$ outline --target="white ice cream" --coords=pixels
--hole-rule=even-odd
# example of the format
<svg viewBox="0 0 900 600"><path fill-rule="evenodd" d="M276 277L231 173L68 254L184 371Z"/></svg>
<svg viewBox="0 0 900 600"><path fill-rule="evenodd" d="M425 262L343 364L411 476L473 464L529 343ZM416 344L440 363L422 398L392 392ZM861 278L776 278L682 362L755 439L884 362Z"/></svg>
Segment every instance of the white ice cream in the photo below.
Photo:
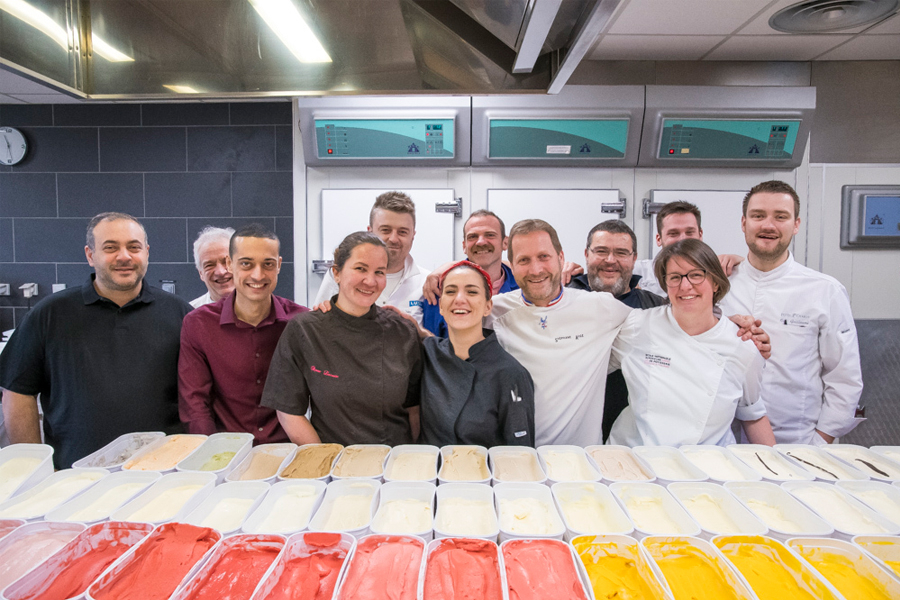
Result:
<svg viewBox="0 0 900 600"><path fill-rule="evenodd" d="M742 533L741 529L728 513L722 505L721 501L706 493L700 493L688 498L682 498L682 503L691 515L701 526L704 530L721 534L733 534Z"/></svg>
<svg viewBox="0 0 900 600"><path fill-rule="evenodd" d="M435 521L434 528L448 534L463 536L486 536L496 532L496 516L491 502L484 500L474 500L459 498L447 498L440 501Z"/></svg>
<svg viewBox="0 0 900 600"><path fill-rule="evenodd" d="M93 502L81 509L72 513L65 521L90 522L98 521L106 518L113 512L141 490L148 485L143 482L126 482L109 489Z"/></svg>
<svg viewBox="0 0 900 600"><path fill-rule="evenodd" d="M746 501L748 507L758 518L764 522L769 529L787 533L799 533L803 530L799 525L788 517L782 507L770 504L764 501L757 499L750 499Z"/></svg>
<svg viewBox="0 0 900 600"><path fill-rule="evenodd" d="M552 516L554 510L550 504L536 498L525 497L513 499L502 498L498 501L500 528L505 531L525 536L530 535L547 535L553 533L558 528L558 524Z"/></svg>
<svg viewBox="0 0 900 600"><path fill-rule="evenodd" d="M190 484L167 489L145 505L127 517L127 521L157 523L171 520L183 507L204 485L198 484Z"/></svg>
<svg viewBox="0 0 900 600"><path fill-rule="evenodd" d="M560 505L570 529L574 531L586 533L609 533L618 531L622 528L617 522L611 508L603 503L597 496L586 494L578 496L564 493L559 495Z"/></svg>
<svg viewBox="0 0 900 600"><path fill-rule="evenodd" d="M34 519L41 516L58 506L102 478L106 474L99 472L73 472L70 476L60 479L33 497L23 499L0 511L0 517L7 518Z"/></svg>
<svg viewBox="0 0 900 600"><path fill-rule="evenodd" d="M372 516L371 511L373 493L364 495L350 494L335 497L329 515L322 528L328 531L348 531L362 528L369 524Z"/></svg>
<svg viewBox="0 0 900 600"><path fill-rule="evenodd" d="M859 476L855 476L836 460L830 457L825 452L817 452L810 448L792 448L785 453L799 462L813 475L821 479L836 480L852 480L859 479Z"/></svg>
<svg viewBox="0 0 900 600"><path fill-rule="evenodd" d="M715 450L692 449L683 451L687 458L696 466L703 471L712 479L719 481L745 481L747 478L734 462L732 458L722 452Z"/></svg>
<svg viewBox="0 0 900 600"><path fill-rule="evenodd" d="M595 479L591 472L585 456L575 452L571 452L548 450L543 457L547 467L549 478L555 481L589 481Z"/></svg>
<svg viewBox="0 0 900 600"><path fill-rule="evenodd" d="M201 526L214 528L222 532L228 532L233 531L240 527L247 515L254 502L254 499L240 498L222 498L213 508L200 524Z"/></svg>
<svg viewBox="0 0 900 600"><path fill-rule="evenodd" d="M795 488L791 493L811 507L828 521L836 529L857 534L876 534L887 533L886 529L847 501L843 494L836 490L817 486Z"/></svg>
<svg viewBox="0 0 900 600"><path fill-rule="evenodd" d="M671 535L677 535L687 533L669 514L666 510L661 497L647 496L641 496L636 494L627 498L625 502L628 512L637 528L654 534Z"/></svg>
<svg viewBox="0 0 900 600"><path fill-rule="evenodd" d="M748 448L736 446L729 449L765 478L780 480L791 480L808 479L799 472L776 451L767 449Z"/></svg>
<svg viewBox="0 0 900 600"><path fill-rule="evenodd" d="M287 533L299 530L307 523L311 515L316 497L315 489L311 486L297 485L286 488L283 494L275 501L270 512L254 531L262 533Z"/></svg>
<svg viewBox="0 0 900 600"><path fill-rule="evenodd" d="M895 523L900 525L900 505L891 498L888 494L881 490L873 489L874 490L856 491L852 492L853 495L875 509L881 515Z"/></svg>
<svg viewBox="0 0 900 600"><path fill-rule="evenodd" d="M644 455L643 457L650 465L660 479L671 481L676 481L695 480L696 478L681 462L669 456L655 455Z"/></svg>
<svg viewBox="0 0 900 600"><path fill-rule="evenodd" d="M6 500L34 471L42 461L40 458L23 456L11 458L0 465L0 502Z"/></svg>
<svg viewBox="0 0 900 600"><path fill-rule="evenodd" d="M422 500L408 499L397 499L385 503L379 510L373 522L373 528L379 532L399 534L419 534L430 531L432 527L432 511L429 503Z"/></svg>
<svg viewBox="0 0 900 600"><path fill-rule="evenodd" d="M385 477L393 480L416 481L428 481L436 478L436 456L430 453L414 452L407 452L399 454L394 457L390 468Z"/></svg>

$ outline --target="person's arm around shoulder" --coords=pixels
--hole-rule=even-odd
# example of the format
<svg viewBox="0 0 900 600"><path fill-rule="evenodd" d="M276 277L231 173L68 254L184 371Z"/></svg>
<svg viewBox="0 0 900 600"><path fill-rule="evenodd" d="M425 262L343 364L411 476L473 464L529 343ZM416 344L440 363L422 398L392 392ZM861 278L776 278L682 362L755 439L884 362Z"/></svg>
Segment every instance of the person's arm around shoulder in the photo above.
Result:
<svg viewBox="0 0 900 600"><path fill-rule="evenodd" d="M441 294L440 279L444 272L455 264L455 260L442 264L429 273L425 279L422 292L425 302L431 305L436 305Z"/></svg>
<svg viewBox="0 0 900 600"><path fill-rule="evenodd" d="M198 313L193 313L186 316L182 326L178 367L178 377L179 415L182 422L186 424L188 433L208 435L216 433L216 427L212 409L211 391L213 379L206 354L198 345L202 340L203 334Z"/></svg>
<svg viewBox="0 0 900 600"><path fill-rule="evenodd" d="M24 443L41 444L40 425L37 398L31 395L20 394L4 389L2 393L2 410L7 433L11 444Z"/></svg>

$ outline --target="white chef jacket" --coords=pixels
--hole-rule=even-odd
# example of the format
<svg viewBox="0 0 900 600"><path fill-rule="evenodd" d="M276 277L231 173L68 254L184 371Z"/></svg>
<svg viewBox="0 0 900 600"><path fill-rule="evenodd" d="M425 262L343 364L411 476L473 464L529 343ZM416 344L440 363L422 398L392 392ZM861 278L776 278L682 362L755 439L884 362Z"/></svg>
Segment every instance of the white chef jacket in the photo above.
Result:
<svg viewBox="0 0 900 600"><path fill-rule="evenodd" d="M762 321L762 326L771 338L772 353L763 377L761 397L765 403L777 443L816 443L822 438L815 433L816 428L829 435L839 437L851 431L862 419L855 418L855 412L863 387L856 329L847 292L837 280L795 262L791 253L785 263L768 272L759 271L746 260L737 266L730 277L731 289L720 305L727 314L750 314Z"/></svg>
<svg viewBox="0 0 900 600"><path fill-rule="evenodd" d="M589 292L572 288L564 288L560 299L549 307L538 307L526 302L519 290L493 296L493 311L486 324L494 329L501 345L529 371L535 384L535 445L564 444L583 446L602 444L602 423L607 369L613 340L631 309L606 292Z"/></svg>
<svg viewBox="0 0 900 600"><path fill-rule="evenodd" d="M613 345L612 369L620 363L628 387L629 404L613 424L608 443L628 446L645 445L678 446L696 444L716 444L724 446L736 442L730 426L734 419L753 421L766 415L765 405L759 401L760 383L765 362L752 341L742 341L737 335L738 327L727 318L720 318L715 326L702 334L690 336L678 324L669 305L631 312Z"/></svg>
<svg viewBox="0 0 900 600"><path fill-rule="evenodd" d="M667 299L667 291L660 286L658 281L654 272L655 259L642 259L636 261L633 271L633 275L640 275L642 278L639 284L640 288L658 295Z"/></svg>
<svg viewBox="0 0 900 600"><path fill-rule="evenodd" d="M407 256L399 283L390 294L386 288L375 302L377 306L391 305L412 316L421 326L424 304L423 287L429 272L417 266L411 256ZM323 279L323 280L313 305L314 306L332 298L339 290L330 268Z"/></svg>
<svg viewBox="0 0 900 600"><path fill-rule="evenodd" d="M190 302L191 306L195 309L205 305L213 302L209 290L207 293L195 299Z"/></svg>

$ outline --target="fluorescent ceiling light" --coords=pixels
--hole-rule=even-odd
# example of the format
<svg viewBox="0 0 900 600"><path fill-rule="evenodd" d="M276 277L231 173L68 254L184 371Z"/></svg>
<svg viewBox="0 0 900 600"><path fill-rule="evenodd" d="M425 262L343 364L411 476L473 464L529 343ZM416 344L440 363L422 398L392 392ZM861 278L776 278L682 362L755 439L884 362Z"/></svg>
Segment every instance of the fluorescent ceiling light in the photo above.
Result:
<svg viewBox="0 0 900 600"><path fill-rule="evenodd" d="M333 61L320 42L290 0L249 0L253 7L272 30L298 60L303 63L329 63Z"/></svg>
<svg viewBox="0 0 900 600"><path fill-rule="evenodd" d="M184 85L164 85L164 87L168 89L177 93L186 94L193 94L200 93L200 91L190 86Z"/></svg>
<svg viewBox="0 0 900 600"><path fill-rule="evenodd" d="M66 30L45 13L32 6L23 0L0 0L0 9L18 18L27 24L37 29L49 37L67 51L69 50L69 40ZM97 36L92 34L92 45L94 53L111 62L119 62L134 61L134 59L117 50Z"/></svg>

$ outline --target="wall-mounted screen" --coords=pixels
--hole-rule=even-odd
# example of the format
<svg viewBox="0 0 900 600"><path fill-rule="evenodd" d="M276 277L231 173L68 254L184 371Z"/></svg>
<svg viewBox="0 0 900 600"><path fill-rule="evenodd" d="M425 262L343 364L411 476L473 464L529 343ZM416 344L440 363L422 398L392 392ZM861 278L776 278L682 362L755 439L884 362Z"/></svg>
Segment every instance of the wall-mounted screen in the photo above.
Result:
<svg viewBox="0 0 900 600"><path fill-rule="evenodd" d="M759 161L767 161L792 158L798 137L801 120L741 119L673 119L665 118L663 124L658 159L694 159Z"/></svg>
<svg viewBox="0 0 900 600"><path fill-rule="evenodd" d="M870 249L900 249L900 186L880 185L844 185L842 189L841 224L841 249L863 248Z"/></svg>
<svg viewBox="0 0 900 600"><path fill-rule="evenodd" d="M629 119L490 119L489 158L544 159L621 159L625 156L629 123Z"/></svg>
<svg viewBox="0 0 900 600"><path fill-rule="evenodd" d="M864 199L864 236L895 237L900 236L900 196L884 196L866 195Z"/></svg>
<svg viewBox="0 0 900 600"><path fill-rule="evenodd" d="M316 119L315 124L318 159L409 159L413 160L450 159L454 158L454 118L438 119Z"/></svg>

